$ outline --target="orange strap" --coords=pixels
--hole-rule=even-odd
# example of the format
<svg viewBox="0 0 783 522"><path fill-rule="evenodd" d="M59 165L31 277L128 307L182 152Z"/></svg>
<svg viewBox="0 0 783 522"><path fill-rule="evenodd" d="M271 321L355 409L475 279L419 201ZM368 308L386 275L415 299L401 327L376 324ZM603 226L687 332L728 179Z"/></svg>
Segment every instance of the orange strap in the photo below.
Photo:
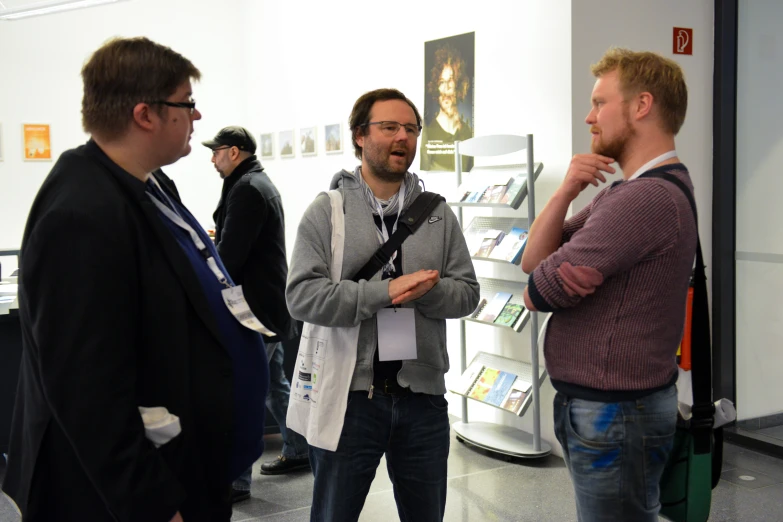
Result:
<svg viewBox="0 0 783 522"><path fill-rule="evenodd" d="M686 307L686 314L683 337L680 345L679 356L679 365L683 370L690 371L691 369L691 340L692 318L692 308L694 293L694 287L689 287L687 296Z"/></svg>

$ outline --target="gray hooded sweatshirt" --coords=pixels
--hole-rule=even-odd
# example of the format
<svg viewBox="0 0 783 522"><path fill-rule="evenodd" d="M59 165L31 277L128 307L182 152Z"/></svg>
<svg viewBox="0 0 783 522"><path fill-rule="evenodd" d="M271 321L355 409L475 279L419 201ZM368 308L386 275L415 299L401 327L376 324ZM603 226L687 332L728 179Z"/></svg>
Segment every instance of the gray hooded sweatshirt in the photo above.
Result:
<svg viewBox="0 0 783 522"><path fill-rule="evenodd" d="M331 262L331 207L327 193L320 194L305 212L299 225L290 265L286 294L287 305L292 317L310 323L325 326L353 326L361 324L358 345L357 361L350 390L370 390L373 379L373 360L377 344L376 312L391 305L388 290L390 279L382 280L380 269L370 281L352 282L352 278L380 246L373 217L359 182L353 174L342 170L332 178L331 189L341 189L344 203L346 237L341 281L335 284L330 280L329 269ZM444 375L449 368L446 340L446 319L464 317L475 309L479 300L479 286L467 246L456 216L445 202L441 202L415 233L408 237L401 247L403 274L411 274L422 269L439 271L440 281L424 296L402 306L414 309L417 349L417 358L404 361L397 377L398 383L414 392L441 395L446 392ZM422 193L415 174L416 190L410 191L404 203L403 212Z"/></svg>

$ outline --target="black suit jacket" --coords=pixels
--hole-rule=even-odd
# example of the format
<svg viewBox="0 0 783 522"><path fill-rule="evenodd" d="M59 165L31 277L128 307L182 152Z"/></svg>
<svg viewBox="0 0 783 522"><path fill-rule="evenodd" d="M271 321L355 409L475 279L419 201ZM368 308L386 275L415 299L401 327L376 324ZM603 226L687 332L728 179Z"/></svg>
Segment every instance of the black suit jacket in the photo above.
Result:
<svg viewBox="0 0 783 522"><path fill-rule="evenodd" d="M295 324L289 315L285 299L285 289L288 271L286 259L284 213L280 195L255 156L251 156L237 166L230 176L225 179L220 201L213 217L216 225L215 240L219 254L231 277L237 285L241 284L249 306L258 319L277 336L264 339L268 342L282 342L296 337Z"/></svg>
<svg viewBox="0 0 783 522"><path fill-rule="evenodd" d="M121 521L168 522L178 509L186 521L229 521L231 513L227 467L230 456L232 416L232 367L200 285L188 260L145 193L145 185L112 162L92 140L84 146L63 153L39 191L30 212L22 244L19 294L23 352L4 489L17 503L26 521ZM157 450L146 438L138 407L164 406L180 418L183 433Z"/></svg>
<svg viewBox="0 0 783 522"><path fill-rule="evenodd" d="M161 186L162 186L166 189L168 193L174 195L176 200L181 203L181 199L178 190L174 181L166 175L162 169L158 169L153 172L154 176Z"/></svg>

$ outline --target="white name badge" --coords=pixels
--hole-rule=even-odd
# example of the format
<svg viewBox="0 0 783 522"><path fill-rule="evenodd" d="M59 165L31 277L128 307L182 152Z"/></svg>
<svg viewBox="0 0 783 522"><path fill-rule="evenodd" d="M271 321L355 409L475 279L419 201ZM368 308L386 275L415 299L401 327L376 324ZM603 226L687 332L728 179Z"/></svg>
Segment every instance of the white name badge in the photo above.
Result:
<svg viewBox="0 0 783 522"><path fill-rule="evenodd" d="M274 336L275 334L267 328L258 320L250 309L244 297L241 285L222 289L222 297L227 307L232 314L243 326L260 333L269 336Z"/></svg>
<svg viewBox="0 0 783 522"><path fill-rule="evenodd" d="M409 308L385 308L378 311L377 316L379 360L384 361L408 360L417 358L417 349L414 310Z"/></svg>

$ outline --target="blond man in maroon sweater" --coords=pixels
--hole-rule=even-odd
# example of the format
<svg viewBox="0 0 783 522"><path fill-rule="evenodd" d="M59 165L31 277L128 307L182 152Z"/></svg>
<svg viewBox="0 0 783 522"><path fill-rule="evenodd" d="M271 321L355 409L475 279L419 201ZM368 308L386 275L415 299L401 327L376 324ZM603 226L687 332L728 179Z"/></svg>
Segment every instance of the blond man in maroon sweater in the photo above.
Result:
<svg viewBox="0 0 783 522"><path fill-rule="evenodd" d="M683 332L686 298L697 242L696 220L686 195L674 183L654 176L663 172L676 176L692 192L690 175L675 153L674 138L686 118L687 90L682 70L676 63L653 53L613 49L591 68L597 79L592 94L592 107L586 119L592 134L591 153L574 156L564 181L532 225L521 268L530 275L524 298L529 309L551 312L544 348L547 369L557 393L554 403L555 431L575 488L579 521L657 521L660 507L658 483L673 442L677 412L675 384L677 376L676 351ZM621 167L624 177L602 190L591 203L566 221L567 208L586 186L605 183L615 161Z"/></svg>

